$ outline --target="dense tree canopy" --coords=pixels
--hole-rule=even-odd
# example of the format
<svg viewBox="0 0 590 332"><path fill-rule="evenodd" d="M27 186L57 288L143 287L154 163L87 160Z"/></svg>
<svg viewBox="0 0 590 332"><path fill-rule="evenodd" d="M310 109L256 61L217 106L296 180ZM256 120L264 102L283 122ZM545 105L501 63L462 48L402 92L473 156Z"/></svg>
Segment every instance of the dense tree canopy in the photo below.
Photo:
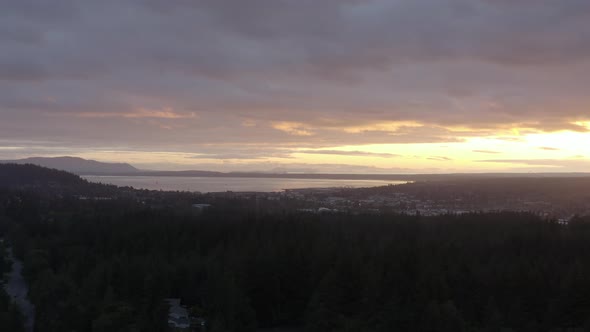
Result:
<svg viewBox="0 0 590 332"><path fill-rule="evenodd" d="M133 199L127 194L112 200L83 200L69 195L49 196L34 190L0 190L0 235L9 239L15 253L25 264L24 274L30 285L30 298L37 308L36 331L166 331L166 298L181 298L193 313L206 319L209 331L255 331L260 327L290 327L310 331L453 331L558 331L562 329L590 329L590 219L577 217L566 226L526 213L467 214L426 217L389 214L311 214L288 209L256 210L251 202L232 198L216 199L212 208L202 213L178 208L178 204L188 204L194 196L180 193L158 193L152 202ZM0 293L0 326L18 326L18 316L5 296ZM0 259L0 269L9 265Z"/></svg>
<svg viewBox="0 0 590 332"><path fill-rule="evenodd" d="M19 332L23 331L23 324L22 317L16 306L11 300L4 290L3 285L5 281L3 277L6 273L10 272L12 263L7 258L4 243L0 243L0 331L8 331Z"/></svg>
<svg viewBox="0 0 590 332"><path fill-rule="evenodd" d="M582 328L590 325L590 225L579 219L566 227L526 214L480 214L426 218L392 215L319 215L296 213L265 215L226 213L220 208L198 216L183 214L167 209L151 209L127 202L96 202L65 206L48 202L40 208L34 199L23 199L18 207L7 206L6 211L15 221L2 225L14 243L17 255L24 258L26 278L31 282L31 299L37 307L37 331L164 331L166 309L162 300L167 297L178 297L208 320L212 331L253 331L256 327L299 326L311 331L491 331L495 328L510 328L520 331L540 331L557 327Z"/></svg>

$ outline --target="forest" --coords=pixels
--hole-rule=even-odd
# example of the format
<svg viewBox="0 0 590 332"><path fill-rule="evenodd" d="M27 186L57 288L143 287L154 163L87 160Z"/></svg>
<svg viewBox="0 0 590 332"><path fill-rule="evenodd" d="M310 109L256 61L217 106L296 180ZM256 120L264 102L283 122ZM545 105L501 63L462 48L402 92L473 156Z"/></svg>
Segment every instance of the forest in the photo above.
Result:
<svg viewBox="0 0 590 332"><path fill-rule="evenodd" d="M576 217L567 226L527 213L480 213L431 217L396 215L311 214L288 209L266 213L228 199L216 201L213 208L197 214L174 208L172 204L153 207L126 197L106 201L80 200L65 194L50 195L44 190L5 187L0 193L0 235L9 241L17 257L23 260L25 277L30 285L30 299L37 309L35 331L167 331L165 298L180 298L194 314L206 319L208 331L255 331L268 328L287 328L305 331L415 331L423 332L470 331L590 331L590 218ZM4 295L0 295L0 330L17 331L19 319L14 307ZM0 259L0 268L7 270L9 264Z"/></svg>
<svg viewBox="0 0 590 332"><path fill-rule="evenodd" d="M2 276L10 271L11 267L11 263L6 258L4 245L0 243L0 327L1 327L0 331L4 331L19 332L23 331L23 319L16 305L11 300L4 290L2 286L4 282Z"/></svg>

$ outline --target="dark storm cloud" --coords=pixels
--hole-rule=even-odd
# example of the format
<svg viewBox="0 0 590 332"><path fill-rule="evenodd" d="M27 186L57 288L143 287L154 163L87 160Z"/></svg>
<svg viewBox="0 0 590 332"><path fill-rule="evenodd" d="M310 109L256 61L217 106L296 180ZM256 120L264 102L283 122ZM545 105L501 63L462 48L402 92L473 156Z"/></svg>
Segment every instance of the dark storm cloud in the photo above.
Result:
<svg viewBox="0 0 590 332"><path fill-rule="evenodd" d="M587 131L587 126L572 124L588 118L590 71L590 2L583 0L319 0L203 0L55 1L4 0L0 16L0 139L32 138L65 142L79 142L94 146L119 144L140 149L150 145L199 153L207 144L259 144L267 141L282 147L328 147L340 144L440 142L461 141L463 136L479 136L514 127L545 131L566 130ZM387 127L382 123L401 123L414 122L420 126L394 125ZM453 127L469 127L457 133Z"/></svg>

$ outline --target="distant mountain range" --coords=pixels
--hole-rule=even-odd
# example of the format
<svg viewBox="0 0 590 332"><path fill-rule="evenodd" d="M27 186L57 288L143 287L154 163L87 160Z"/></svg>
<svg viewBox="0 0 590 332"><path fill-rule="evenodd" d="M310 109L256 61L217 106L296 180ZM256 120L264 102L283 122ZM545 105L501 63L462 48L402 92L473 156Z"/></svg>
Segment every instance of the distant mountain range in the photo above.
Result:
<svg viewBox="0 0 590 332"><path fill-rule="evenodd" d="M36 157L17 160L0 161L0 164L31 164L53 169L65 171L79 175L118 176L150 176L173 177L222 177L245 178L279 178L302 179L328 179L351 180L374 180L397 181L435 181L452 179L454 180L480 178L532 178L545 177L589 177L590 173L500 173L430 174L341 174L299 173L255 172L232 172L228 173L211 171L194 170L180 171L164 171L140 170L127 163L108 163L74 157L58 157L52 158Z"/></svg>
<svg viewBox="0 0 590 332"><path fill-rule="evenodd" d="M31 164L53 169L56 169L65 171L79 175L98 175L121 174L132 174L138 172L138 169L126 163L106 163L74 157L55 157L53 158L37 157L16 160L0 161L0 163L27 164Z"/></svg>

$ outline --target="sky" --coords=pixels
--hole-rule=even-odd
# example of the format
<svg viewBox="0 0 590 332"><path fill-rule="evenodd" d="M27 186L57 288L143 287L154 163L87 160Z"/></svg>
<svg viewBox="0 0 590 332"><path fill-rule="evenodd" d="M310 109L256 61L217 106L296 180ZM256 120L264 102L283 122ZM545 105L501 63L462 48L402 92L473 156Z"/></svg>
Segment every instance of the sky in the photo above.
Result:
<svg viewBox="0 0 590 332"><path fill-rule="evenodd" d="M183 169L349 173L558 172L590 172L590 0L118 0L3 0L0 12L0 159L8 160L33 156L76 156L103 161L127 162L144 169L178 170Z"/></svg>

